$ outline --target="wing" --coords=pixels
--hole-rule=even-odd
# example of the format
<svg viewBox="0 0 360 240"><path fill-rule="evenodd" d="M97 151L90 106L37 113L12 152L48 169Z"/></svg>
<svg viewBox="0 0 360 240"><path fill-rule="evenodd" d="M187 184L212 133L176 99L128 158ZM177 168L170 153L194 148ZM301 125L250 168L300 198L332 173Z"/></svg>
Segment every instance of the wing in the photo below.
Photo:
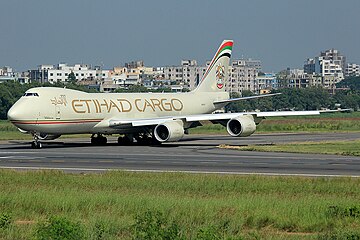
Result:
<svg viewBox="0 0 360 240"><path fill-rule="evenodd" d="M208 114L191 115L162 117L151 118L137 119L121 119L113 118L104 120L95 126L98 127L109 127L113 128L136 127L147 127L154 126L170 121L181 120L188 123L204 121L215 121L228 120L236 118L241 116L250 115L256 118L276 117L287 116L300 116L319 115L320 113L331 112L337 112L340 110L318 110L314 111L284 111L262 112L252 112L230 113Z"/></svg>

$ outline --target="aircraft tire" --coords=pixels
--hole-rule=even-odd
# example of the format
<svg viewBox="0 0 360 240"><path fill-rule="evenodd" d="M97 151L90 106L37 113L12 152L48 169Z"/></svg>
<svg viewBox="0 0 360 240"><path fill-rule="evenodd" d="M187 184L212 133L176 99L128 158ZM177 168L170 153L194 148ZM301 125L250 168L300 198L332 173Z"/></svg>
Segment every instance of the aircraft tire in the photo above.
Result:
<svg viewBox="0 0 360 240"><path fill-rule="evenodd" d="M96 145L106 145L107 143L107 138L102 136L98 136L96 137L92 137L91 140L91 144Z"/></svg>
<svg viewBox="0 0 360 240"><path fill-rule="evenodd" d="M31 144L31 148L36 149L41 149L42 147L42 146L41 142L39 142L33 141Z"/></svg>
<svg viewBox="0 0 360 240"><path fill-rule="evenodd" d="M133 144L133 139L126 136L122 137L119 137L118 139L118 143L119 145L128 146Z"/></svg>

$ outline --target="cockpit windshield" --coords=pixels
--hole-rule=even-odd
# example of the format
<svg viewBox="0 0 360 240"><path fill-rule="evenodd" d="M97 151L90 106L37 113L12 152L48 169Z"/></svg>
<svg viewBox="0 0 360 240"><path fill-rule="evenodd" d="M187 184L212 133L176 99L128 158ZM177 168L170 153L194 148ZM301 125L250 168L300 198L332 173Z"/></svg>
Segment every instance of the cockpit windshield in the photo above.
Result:
<svg viewBox="0 0 360 240"><path fill-rule="evenodd" d="M29 97L30 96L34 96L39 97L38 93L36 93L26 92L23 96Z"/></svg>

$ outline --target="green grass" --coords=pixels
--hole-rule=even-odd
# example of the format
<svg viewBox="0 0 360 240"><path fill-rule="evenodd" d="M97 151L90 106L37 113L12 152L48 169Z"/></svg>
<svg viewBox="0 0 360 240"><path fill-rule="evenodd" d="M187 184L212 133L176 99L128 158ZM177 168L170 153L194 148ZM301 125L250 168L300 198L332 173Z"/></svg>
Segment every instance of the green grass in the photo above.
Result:
<svg viewBox="0 0 360 240"><path fill-rule="evenodd" d="M208 175L173 173L146 173L112 172L101 174L66 174L59 172L18 172L1 170L0 175L0 212L9 214L13 222L7 230L0 230L0 239L27 239L31 238L38 224L53 215L66 217L72 221L81 223L87 235L91 240L95 227L100 223L107 229L108 239L133 239L133 227L136 216L142 216L148 211L162 213L168 221L176 223L183 237L194 240L200 231L215 232L222 239L232 238L237 239L315 239L322 234L339 231L351 232L360 228L360 217L343 214L328 214L332 206L336 206L339 210L360 206L360 179L344 178L311 178L222 175Z"/></svg>
<svg viewBox="0 0 360 240"><path fill-rule="evenodd" d="M283 117L273 117L263 120L257 127L256 133L292 132L355 132L360 131L360 112L354 112L350 113L339 113L323 114L316 116L305 116ZM198 128L190 129L190 133L195 134L226 134L226 128L220 125L207 124Z"/></svg>
<svg viewBox="0 0 360 240"><path fill-rule="evenodd" d="M355 140L351 141L335 141L313 142L300 142L283 144L269 145L260 145L238 146L228 146L224 145L219 147L226 148L235 149L243 151L254 151L277 152L281 152L304 153L311 153L328 154L347 155L356 156L360 156L360 140Z"/></svg>

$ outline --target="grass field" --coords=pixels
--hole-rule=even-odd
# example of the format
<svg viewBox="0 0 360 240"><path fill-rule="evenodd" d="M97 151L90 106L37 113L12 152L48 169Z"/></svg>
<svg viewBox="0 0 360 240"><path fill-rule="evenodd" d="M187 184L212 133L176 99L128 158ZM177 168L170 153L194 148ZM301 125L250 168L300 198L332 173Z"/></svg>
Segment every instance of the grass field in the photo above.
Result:
<svg viewBox="0 0 360 240"><path fill-rule="evenodd" d="M257 145L239 146L235 146L221 145L220 148L233 149L244 151L252 151L275 152L281 152L304 153L309 153L330 154L345 155L356 156L360 156L360 140L354 140L352 141L336 141L314 142L300 142L283 144L267 145Z"/></svg>
<svg viewBox="0 0 360 240"><path fill-rule="evenodd" d="M316 116L309 116L287 117L274 117L263 120L257 127L257 133L287 132L349 132L360 131L360 112L354 112L350 113L341 113L323 114ZM226 134L226 128L220 125L215 125L209 124L201 127L195 128L190 130L190 133L195 134Z"/></svg>
<svg viewBox="0 0 360 240"><path fill-rule="evenodd" d="M0 239L32 239L40 224L53 216L61 216L80 225L85 232L84 239L134 239L141 231L148 232L160 231L153 222L160 222L160 229L175 229L179 239L326 239L330 237L339 237L334 239L344 239L348 236L360 236L360 179L344 178L315 178L220 175L207 175L172 173L146 173L112 172L101 174L66 174L59 172L18 172L1 170L0 175ZM1 214L8 216L12 222L5 228L1 228ZM101 237L98 231L101 225Z"/></svg>

